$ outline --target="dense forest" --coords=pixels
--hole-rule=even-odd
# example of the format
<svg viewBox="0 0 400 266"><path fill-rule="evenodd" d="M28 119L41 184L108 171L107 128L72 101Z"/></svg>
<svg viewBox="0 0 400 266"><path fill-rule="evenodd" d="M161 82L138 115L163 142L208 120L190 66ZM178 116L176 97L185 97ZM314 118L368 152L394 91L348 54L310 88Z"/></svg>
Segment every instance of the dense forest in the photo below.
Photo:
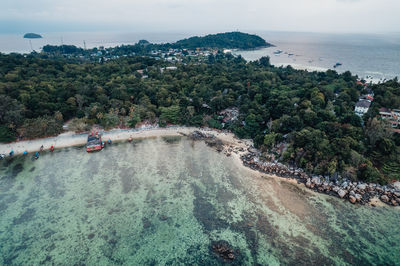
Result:
<svg viewBox="0 0 400 266"><path fill-rule="evenodd" d="M228 33L211 34L203 37L194 36L187 39L181 40L171 45L174 48L184 48L188 49L205 48L217 48L221 49L225 48L230 49L251 49L263 47L268 47L272 45L268 43L265 40L258 36L239 32L230 32Z"/></svg>
<svg viewBox="0 0 400 266"><path fill-rule="evenodd" d="M398 108L400 103L400 85L397 79L373 86L376 100L363 120L354 113L354 106L364 88L356 83L357 78L348 72L341 74L331 70L324 72L312 72L271 66L268 56L253 62L247 62L242 58L219 52L215 55L210 55L202 62L175 62L172 69L164 68L173 65L165 61L143 56L130 56L104 62L85 62L61 56L51 58L45 53L25 55L13 54L8 55L0 54L0 141L12 141L18 137L29 138L54 135L62 132L62 124L70 120L70 129L79 131L88 130L94 123L109 128L120 126L133 127L143 121L162 125L175 124L198 126L208 126L219 129L225 128L233 131L239 138L252 138L256 146L268 154L273 154L283 162L301 167L310 173L333 175L339 173L346 178L384 183L400 177L400 135L392 131L377 114L378 107ZM226 121L220 111L232 107L239 108L238 118Z"/></svg>

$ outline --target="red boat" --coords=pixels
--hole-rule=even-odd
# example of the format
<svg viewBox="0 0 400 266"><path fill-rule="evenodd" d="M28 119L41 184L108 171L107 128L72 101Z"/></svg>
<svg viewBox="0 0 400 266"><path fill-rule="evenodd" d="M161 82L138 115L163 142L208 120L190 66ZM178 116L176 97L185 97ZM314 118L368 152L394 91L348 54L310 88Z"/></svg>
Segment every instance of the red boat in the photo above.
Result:
<svg viewBox="0 0 400 266"><path fill-rule="evenodd" d="M86 147L87 147L87 152L99 151L100 150L103 148L101 135L97 133L95 135L92 133L91 132L88 136L88 139Z"/></svg>

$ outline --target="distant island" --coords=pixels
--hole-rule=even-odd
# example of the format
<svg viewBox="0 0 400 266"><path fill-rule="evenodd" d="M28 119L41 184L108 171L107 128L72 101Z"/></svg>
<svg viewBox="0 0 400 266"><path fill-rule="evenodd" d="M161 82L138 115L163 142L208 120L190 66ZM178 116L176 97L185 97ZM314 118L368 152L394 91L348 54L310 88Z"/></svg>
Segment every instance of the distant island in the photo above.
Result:
<svg viewBox="0 0 400 266"><path fill-rule="evenodd" d="M264 47L268 47L272 46L272 45L259 36L240 32L228 32L226 33L210 34L203 37L196 36L192 37L175 42L177 43L172 44L173 48L184 48L188 49L203 48L213 48L242 49L252 49Z"/></svg>
<svg viewBox="0 0 400 266"><path fill-rule="evenodd" d="M33 39L42 38L42 36L38 34L34 33L26 33L23 38Z"/></svg>

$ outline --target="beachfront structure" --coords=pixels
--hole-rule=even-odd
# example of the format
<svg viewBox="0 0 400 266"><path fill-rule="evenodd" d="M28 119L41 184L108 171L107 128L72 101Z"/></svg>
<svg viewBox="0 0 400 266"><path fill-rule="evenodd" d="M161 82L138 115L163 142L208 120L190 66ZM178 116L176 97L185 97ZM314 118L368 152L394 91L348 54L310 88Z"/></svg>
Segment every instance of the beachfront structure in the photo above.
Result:
<svg viewBox="0 0 400 266"><path fill-rule="evenodd" d="M361 99L356 103L355 108L355 112L358 116L362 117L364 114L368 112L369 108L371 105L371 100L363 99Z"/></svg>
<svg viewBox="0 0 400 266"><path fill-rule="evenodd" d="M384 119L388 120L393 128L397 128L399 126L400 122L400 110L398 109L394 109L392 110L384 107L379 109L379 115L380 115L382 119Z"/></svg>

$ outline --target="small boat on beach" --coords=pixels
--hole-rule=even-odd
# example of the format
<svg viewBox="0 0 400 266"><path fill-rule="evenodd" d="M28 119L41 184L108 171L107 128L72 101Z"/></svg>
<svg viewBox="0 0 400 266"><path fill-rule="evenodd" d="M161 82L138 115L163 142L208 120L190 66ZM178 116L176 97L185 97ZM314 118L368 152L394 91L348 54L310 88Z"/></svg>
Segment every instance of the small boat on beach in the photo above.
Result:
<svg viewBox="0 0 400 266"><path fill-rule="evenodd" d="M276 55L278 55L282 53L284 51L280 50L278 50L273 53Z"/></svg>
<svg viewBox="0 0 400 266"><path fill-rule="evenodd" d="M101 150L104 146L103 141L102 143L101 133L100 135L97 131L95 135L91 132L88 136L88 139L86 147L86 151L88 152L92 152Z"/></svg>

